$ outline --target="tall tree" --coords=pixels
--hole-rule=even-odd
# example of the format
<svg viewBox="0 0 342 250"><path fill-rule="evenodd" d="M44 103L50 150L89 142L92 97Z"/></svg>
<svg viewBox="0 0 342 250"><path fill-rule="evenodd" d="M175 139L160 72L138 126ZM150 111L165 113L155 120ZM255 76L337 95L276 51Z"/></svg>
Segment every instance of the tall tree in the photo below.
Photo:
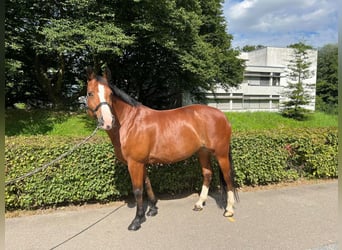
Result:
<svg viewBox="0 0 342 250"><path fill-rule="evenodd" d="M306 118L308 111L305 107L305 105L309 104L312 98L308 92L308 88L312 87L311 84L305 82L306 79L311 78L311 74L310 67L312 63L309 58L307 50L312 48L312 47L301 42L299 43L287 46L294 49L293 59L290 60L288 65L289 75L288 75L290 80L288 82L287 91L285 91L285 96L289 99L283 103L282 114L287 117L293 118L298 120L302 120Z"/></svg>
<svg viewBox="0 0 342 250"><path fill-rule="evenodd" d="M112 24L112 14L101 13L97 8L96 1L76 1L70 0L57 2L53 1L32 1L10 0L6 2L6 15L5 22L7 35L6 52L7 64L9 69L7 77L8 81L6 94L9 105L13 104L13 100L21 99L25 100L38 100L51 102L55 108L63 107L65 103L72 100L72 88L82 83L77 81L76 74L80 74L85 64L84 61L97 61L100 54L109 53L115 54L120 52L120 45L128 43L130 39L125 37L120 30ZM24 79L15 78L14 71L23 72ZM19 96L19 93L26 93L26 96Z"/></svg>
<svg viewBox="0 0 342 250"><path fill-rule="evenodd" d="M117 17L121 21L120 26L125 30L126 34L134 35L136 41L128 47L124 56L110 60L109 65L114 73L114 80L117 85L136 96L146 105L161 109L181 106L181 93L189 93L198 101L203 101L204 93L217 85L234 86L241 82L243 73L243 65L241 60L237 59L238 52L231 49L230 42L232 37L227 33L221 9L220 1L201 1L195 0L183 1L167 0L159 2L151 1L119 1Z"/></svg>
<svg viewBox="0 0 342 250"><path fill-rule="evenodd" d="M264 48L266 47L263 45L245 45L241 50L241 51L246 52L248 52Z"/></svg>
<svg viewBox="0 0 342 250"><path fill-rule="evenodd" d="M159 108L167 108L181 105L180 97L182 93L190 93L197 99L203 98L203 93L218 85L227 87L236 85L242 81L243 69L243 62L235 56L239 53L231 48L230 43L232 37L226 33L226 27L222 13L222 2L218 0L205 1L199 0L164 0L160 1L148 0L126 0L88 1L82 0L44 1L45 7L40 8L39 1L27 1L21 6L22 0L9 0L7 9L10 14L6 16L7 30L13 33L12 41L24 41L25 35L29 38L22 47L16 45L16 50L11 48L11 41L5 48L12 71L23 71L26 79L22 84L26 89L33 85L37 90L37 96L42 93L57 106L70 98L71 88L79 85L79 89L84 89L83 67L87 64L93 64L98 70L104 62L112 69L114 83L139 99L144 104ZM13 84L7 86L10 93L14 89ZM27 25L28 29L15 28Z"/></svg>
<svg viewBox="0 0 342 250"><path fill-rule="evenodd" d="M327 44L318 50L317 71L317 76L316 99L316 105L317 109L323 111L333 113L337 113L338 99L338 48L337 44Z"/></svg>
<svg viewBox="0 0 342 250"><path fill-rule="evenodd" d="M25 102L29 99L33 98L42 94L33 81L34 77L33 71L33 63L34 53L33 44L36 39L37 29L40 24L36 17L37 15L36 9L38 4L33 1L29 2L20 0L14 1L9 0L5 2L5 65L6 69L5 73L6 81L5 89L6 99L6 106L9 106L18 101ZM43 2L40 9L46 15L50 14Z"/></svg>

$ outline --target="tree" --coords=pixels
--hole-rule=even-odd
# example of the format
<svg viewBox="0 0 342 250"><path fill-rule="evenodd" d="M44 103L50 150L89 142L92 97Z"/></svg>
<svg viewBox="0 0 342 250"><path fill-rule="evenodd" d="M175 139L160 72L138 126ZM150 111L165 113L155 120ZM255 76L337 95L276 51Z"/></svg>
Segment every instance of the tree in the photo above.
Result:
<svg viewBox="0 0 342 250"><path fill-rule="evenodd" d="M10 70L5 78L9 80L6 85L7 106L18 100L29 102L35 101L50 102L56 108L63 108L65 104L74 100L80 94L71 90L78 85L82 87L81 81L77 81L77 76L89 62L88 56L94 61L98 60L98 55L102 53L117 54L121 49L117 48L131 40L124 36L119 28L108 21L112 19L112 14L101 13L97 8L96 2L90 1L33 1L9 0L6 4L6 17L5 22L7 35L6 44L6 64ZM23 72L22 80L15 76L15 72ZM26 93L24 96L18 93Z"/></svg>
<svg viewBox="0 0 342 250"><path fill-rule="evenodd" d="M226 33L226 27L222 11L221 0L156 1L122 0L94 1L74 0L52 1L39 1L7 0L6 5L6 64L10 70L6 76L6 105L10 105L17 101L27 102L35 99L52 103L56 108L76 99L85 89L85 76L83 68L87 65L93 65L98 71L105 62L112 70L114 83L147 105L159 108L167 108L181 105L180 99L181 93L191 93L194 98L201 100L203 94L218 85L226 87L235 86L242 81L244 62L237 58L238 52L232 49L230 44L232 36Z"/></svg>
<svg viewBox="0 0 342 250"><path fill-rule="evenodd" d="M332 113L337 113L338 99L338 48L337 44L329 44L324 46L318 50L317 71L317 76L316 99L316 108L322 111Z"/></svg>
<svg viewBox="0 0 342 250"><path fill-rule="evenodd" d="M241 50L241 51L246 52L248 52L264 48L266 47L263 45L245 45Z"/></svg>
<svg viewBox="0 0 342 250"><path fill-rule="evenodd" d="M182 105L181 95L189 92L196 102L203 102L205 92L212 90L216 85L235 86L242 81L243 71L243 61L237 58L238 52L230 48L230 42L232 38L227 32L219 0L205 1L192 0L188 1L173 1L165 0L160 2L152 1L122 1L118 7L117 18L122 21L121 25L127 34L134 34L135 40L127 49L125 54L121 57L115 57L109 60L109 66L115 74L114 81L117 85L138 98L142 103L155 108L162 109L176 107Z"/></svg>
<svg viewBox="0 0 342 250"><path fill-rule="evenodd" d="M5 76L6 80L5 91L5 102L6 106L10 106L17 102L25 102L29 99L41 95L41 91L32 84L31 80L33 76L32 64L33 64L32 60L33 52L32 48L36 33L35 28L38 22L34 23L34 13L35 13L33 0L31 3L33 5L29 7L27 1L9 1L11 0L5 2L5 33ZM46 10L44 5L42 3L41 10ZM28 14L29 8L33 9L32 13Z"/></svg>
<svg viewBox="0 0 342 250"><path fill-rule="evenodd" d="M313 87L310 84L305 82L305 80L311 77L310 67L312 63L309 59L307 50L312 48L312 47L301 42L296 44L290 45L289 48L294 48L294 53L293 58L289 62L288 68L289 72L289 79L287 89L284 94L289 99L283 103L283 108L281 111L284 116L298 120L302 120L306 118L306 114L310 111L304 107L304 106L310 103L311 99L312 98L308 92L307 88Z"/></svg>

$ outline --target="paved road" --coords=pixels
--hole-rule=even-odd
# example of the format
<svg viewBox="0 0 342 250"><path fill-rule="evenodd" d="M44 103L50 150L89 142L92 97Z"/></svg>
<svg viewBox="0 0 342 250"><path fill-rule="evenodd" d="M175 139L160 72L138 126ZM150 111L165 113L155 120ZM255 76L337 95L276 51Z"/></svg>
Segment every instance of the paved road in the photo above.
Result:
<svg viewBox="0 0 342 250"><path fill-rule="evenodd" d="M286 249L337 249L337 216L338 192L337 181L326 183L314 184L270 190L247 192L240 192L240 203L236 204L235 223L222 216L223 211L217 206L218 195L214 195L209 198L203 211L199 212L192 211L192 207L197 200L198 194L193 194L179 199L166 199L158 201L159 213L156 217L148 218L139 231L135 232L128 231L127 227L135 215L135 208L130 204L124 203L98 208L89 208L76 211L57 211L49 214L37 215L6 219L5 223L6 229L5 243L8 250L33 249L94 249L98 250L115 249L175 249L179 250L186 249Z"/></svg>

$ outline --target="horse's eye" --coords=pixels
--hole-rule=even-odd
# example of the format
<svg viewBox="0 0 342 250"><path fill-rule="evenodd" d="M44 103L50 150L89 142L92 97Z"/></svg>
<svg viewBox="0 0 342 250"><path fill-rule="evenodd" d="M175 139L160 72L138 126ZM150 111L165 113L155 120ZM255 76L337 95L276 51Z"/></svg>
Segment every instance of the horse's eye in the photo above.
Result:
<svg viewBox="0 0 342 250"><path fill-rule="evenodd" d="M88 92L87 95L89 97L93 96L93 92Z"/></svg>

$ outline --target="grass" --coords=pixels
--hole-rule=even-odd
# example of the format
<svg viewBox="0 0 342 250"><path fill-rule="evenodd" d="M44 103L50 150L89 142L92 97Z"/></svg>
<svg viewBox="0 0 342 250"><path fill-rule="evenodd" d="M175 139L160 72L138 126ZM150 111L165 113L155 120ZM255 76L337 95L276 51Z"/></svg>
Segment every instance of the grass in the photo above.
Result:
<svg viewBox="0 0 342 250"><path fill-rule="evenodd" d="M30 135L47 135L70 136L87 136L93 131L96 125L96 121L87 116L84 112L74 113L76 112L55 112L40 110L27 111L23 110L6 110L5 119L5 136ZM307 120L303 121L298 121L282 117L280 114L268 112L245 112L241 113L234 112L230 113L226 113L226 115L232 124L233 128L233 131L252 131L291 128L312 128L333 127L337 127L337 115L330 115L318 112L311 114ZM104 131L99 134L105 135Z"/></svg>
<svg viewBox="0 0 342 250"><path fill-rule="evenodd" d="M334 127L338 127L338 119L337 115L331 115L319 112L314 113L309 115L308 119L304 121L299 121L292 119L286 118L278 113L266 112L247 112L241 113L233 112L231 113L226 113L226 115L232 124L233 130L238 131L259 130L263 130L293 128L315 128Z"/></svg>
<svg viewBox="0 0 342 250"><path fill-rule="evenodd" d="M96 127L96 121L87 116L85 113L66 112L54 112L43 110L35 110L31 111L21 110L6 110L5 127L5 136L12 136L23 135L27 136L34 135L79 136L85 136L90 134Z"/></svg>

